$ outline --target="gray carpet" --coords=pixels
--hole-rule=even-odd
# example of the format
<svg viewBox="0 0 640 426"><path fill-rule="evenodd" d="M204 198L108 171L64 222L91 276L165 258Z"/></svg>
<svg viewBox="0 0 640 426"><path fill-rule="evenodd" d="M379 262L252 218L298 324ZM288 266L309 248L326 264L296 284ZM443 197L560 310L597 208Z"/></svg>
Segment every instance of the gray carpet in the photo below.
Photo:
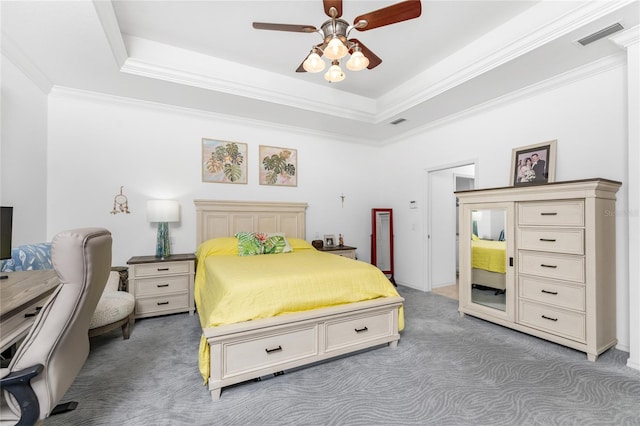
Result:
<svg viewBox="0 0 640 426"><path fill-rule="evenodd" d="M625 366L627 353L609 350L595 363L588 362L582 353L467 316L462 319L457 312L457 301L401 287L399 291L406 299L406 328L397 349L383 347L291 372L260 382L249 382L223 389L221 399L213 403L198 373L196 360L199 332L198 317L182 314L136 321L129 341L123 341L117 332L93 338L90 358L64 399L79 401L77 410L44 420L46 425L420 425L640 425L640 372Z"/></svg>

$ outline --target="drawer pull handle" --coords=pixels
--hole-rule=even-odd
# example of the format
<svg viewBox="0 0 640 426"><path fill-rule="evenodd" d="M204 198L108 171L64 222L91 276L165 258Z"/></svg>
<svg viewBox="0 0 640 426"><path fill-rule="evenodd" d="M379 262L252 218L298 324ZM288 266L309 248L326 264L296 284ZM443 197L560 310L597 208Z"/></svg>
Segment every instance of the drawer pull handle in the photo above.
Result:
<svg viewBox="0 0 640 426"><path fill-rule="evenodd" d="M278 347L270 349L266 348L265 349L266 353L269 354L280 351L284 350L283 349L280 344Z"/></svg>
<svg viewBox="0 0 640 426"><path fill-rule="evenodd" d="M368 331L368 329L365 325L365 327L358 329L359 328L354 329L356 333L359 333Z"/></svg>
<svg viewBox="0 0 640 426"><path fill-rule="evenodd" d="M557 295L559 293L555 291L550 291L542 289L541 292L544 293L553 295Z"/></svg>
<svg viewBox="0 0 640 426"><path fill-rule="evenodd" d="M551 239L543 238L538 239L543 242L556 242L556 239Z"/></svg>
<svg viewBox="0 0 640 426"><path fill-rule="evenodd" d="M33 317L37 316L38 312L38 311L30 313L25 313L24 317L27 318Z"/></svg>
<svg viewBox="0 0 640 426"><path fill-rule="evenodd" d="M553 216L557 215L557 212L541 212L540 215L545 216Z"/></svg>
<svg viewBox="0 0 640 426"><path fill-rule="evenodd" d="M542 264L539 266L547 268L553 268L553 269L557 268L557 265L552 265Z"/></svg>
<svg viewBox="0 0 640 426"><path fill-rule="evenodd" d="M554 318L545 316L546 315L541 315L542 318L547 320L554 321L554 322L558 321L558 318Z"/></svg>
<svg viewBox="0 0 640 426"><path fill-rule="evenodd" d="M167 305L170 303L167 301L163 302L157 302L158 307L159 306L163 305Z"/></svg>
<svg viewBox="0 0 640 426"><path fill-rule="evenodd" d="M168 271L171 269L169 268L157 268L158 273L159 272L164 271Z"/></svg>
<svg viewBox="0 0 640 426"><path fill-rule="evenodd" d="M158 288L169 287L169 284L158 284L157 286Z"/></svg>

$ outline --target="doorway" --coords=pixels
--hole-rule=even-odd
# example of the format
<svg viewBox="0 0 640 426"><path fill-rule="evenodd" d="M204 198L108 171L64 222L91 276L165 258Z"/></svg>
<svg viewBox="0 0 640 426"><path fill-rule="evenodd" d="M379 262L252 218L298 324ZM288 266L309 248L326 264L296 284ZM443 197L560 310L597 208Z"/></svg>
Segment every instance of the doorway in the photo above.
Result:
<svg viewBox="0 0 640 426"><path fill-rule="evenodd" d="M427 171L427 195L428 205L425 222L427 226L427 252L425 253L427 269L425 273L427 291L434 291L452 297L457 297L458 240L458 225L457 202L454 192L460 190L466 190L475 188L476 176L476 165L474 160L457 164L444 166L433 169Z"/></svg>

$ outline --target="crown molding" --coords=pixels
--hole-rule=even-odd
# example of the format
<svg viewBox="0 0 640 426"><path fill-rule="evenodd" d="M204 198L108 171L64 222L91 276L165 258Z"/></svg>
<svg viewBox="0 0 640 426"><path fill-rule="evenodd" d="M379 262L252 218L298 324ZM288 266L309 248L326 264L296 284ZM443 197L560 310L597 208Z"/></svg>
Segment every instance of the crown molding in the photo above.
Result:
<svg viewBox="0 0 640 426"><path fill-rule="evenodd" d="M608 38L617 45L621 47L626 49L633 45L640 43L640 26L635 26L624 31L616 34Z"/></svg>
<svg viewBox="0 0 640 426"><path fill-rule="evenodd" d="M46 76L22 51L13 41L13 40L2 31L1 50L3 55L14 65L45 94L49 94L53 86L53 84Z"/></svg>
<svg viewBox="0 0 640 426"><path fill-rule="evenodd" d="M506 25L514 24L515 20L494 30L464 49L454 54L439 64L441 79L436 76L438 70L430 69L420 74L392 92L379 99L380 109L375 122L385 121L452 88L462 84L472 79L573 31L589 23L637 1L638 0L622 0L620 1L599 1L584 3L551 21L545 20L546 23L520 36L512 32ZM511 40L494 47L493 51L486 54L475 47L492 38ZM540 12L534 8L543 8L544 4L539 4L515 19L525 19ZM447 62L456 63L455 67L446 67Z"/></svg>
<svg viewBox="0 0 640 426"><path fill-rule="evenodd" d="M248 126L296 134L302 136L309 136L362 145L371 145L370 140L362 138L349 137L344 135L271 122L228 115L196 109L161 103L89 91L56 85L51 89L50 98L73 99L117 106L125 106L173 114L178 114L190 117L219 120L226 123L244 127Z"/></svg>
<svg viewBox="0 0 640 426"><path fill-rule="evenodd" d="M123 66L128 57L128 54L120 30L111 1L97 0L93 0L93 4L98 18L106 37L110 47L110 49L119 68Z"/></svg>
<svg viewBox="0 0 640 426"><path fill-rule="evenodd" d="M495 108L562 87L596 75L625 65L626 63L626 57L622 52L598 60L539 82L490 100L475 106L424 125L410 130L395 137L389 138L385 140L385 145L389 145L403 141L409 138L423 133L430 130L480 113Z"/></svg>

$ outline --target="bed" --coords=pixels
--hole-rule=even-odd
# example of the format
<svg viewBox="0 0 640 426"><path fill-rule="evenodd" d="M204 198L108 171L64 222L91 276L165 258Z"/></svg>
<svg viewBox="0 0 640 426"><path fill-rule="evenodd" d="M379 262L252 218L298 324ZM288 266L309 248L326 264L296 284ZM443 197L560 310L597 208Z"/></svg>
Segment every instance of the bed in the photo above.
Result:
<svg viewBox="0 0 640 426"><path fill-rule="evenodd" d="M196 305L203 332L200 344L199 367L214 401L219 399L223 387L384 344L396 347L403 327L402 298L381 271L369 264L318 251L305 241L305 227L306 203L241 202L229 201L195 200L198 255L195 288ZM236 243L231 237L239 232L257 232L285 236L292 249L290 253L249 256L240 256L228 250ZM358 275L345 284L337 279L354 266ZM301 274L321 261L326 273L318 271L303 279ZM251 271L260 271L261 277L256 282ZM346 284L354 287L351 292L342 291ZM281 293L296 297L282 298ZM304 290L295 289L302 283Z"/></svg>
<svg viewBox="0 0 640 426"><path fill-rule="evenodd" d="M506 241L498 241L478 239L473 239L471 244L472 250L472 284L488 287L498 290L505 290L506 286Z"/></svg>

